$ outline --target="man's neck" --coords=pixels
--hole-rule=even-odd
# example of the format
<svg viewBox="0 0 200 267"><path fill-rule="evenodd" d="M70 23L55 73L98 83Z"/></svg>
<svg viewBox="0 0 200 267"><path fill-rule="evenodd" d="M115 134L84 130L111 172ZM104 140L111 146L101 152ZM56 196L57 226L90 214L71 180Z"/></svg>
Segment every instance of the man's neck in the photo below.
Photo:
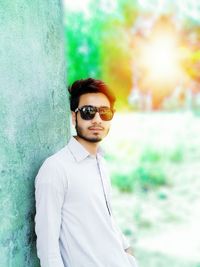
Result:
<svg viewBox="0 0 200 267"><path fill-rule="evenodd" d="M74 136L77 141L82 145L83 145L86 150L92 155L96 155L98 150L99 144L99 142L91 142L87 141L82 138L81 138L78 136Z"/></svg>

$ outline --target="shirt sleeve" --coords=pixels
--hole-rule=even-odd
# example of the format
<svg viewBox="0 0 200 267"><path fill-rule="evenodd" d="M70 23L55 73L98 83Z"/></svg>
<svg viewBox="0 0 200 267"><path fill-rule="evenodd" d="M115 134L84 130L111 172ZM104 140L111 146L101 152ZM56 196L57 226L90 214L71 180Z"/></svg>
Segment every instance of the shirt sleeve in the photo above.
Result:
<svg viewBox="0 0 200 267"><path fill-rule="evenodd" d="M37 237L36 246L37 244L37 253L40 260L41 267L64 267L60 251L59 245L59 241L61 225L61 212L64 199L65 191L65 185L64 185L57 167L53 161L46 160L40 169L35 182L35 191L36 207L35 226L35 230Z"/></svg>

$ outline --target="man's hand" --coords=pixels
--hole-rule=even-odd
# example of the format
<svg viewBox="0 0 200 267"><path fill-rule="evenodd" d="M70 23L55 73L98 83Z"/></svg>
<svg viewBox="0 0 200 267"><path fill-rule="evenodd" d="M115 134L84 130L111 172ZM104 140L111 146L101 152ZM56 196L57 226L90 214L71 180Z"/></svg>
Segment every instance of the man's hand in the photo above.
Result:
<svg viewBox="0 0 200 267"><path fill-rule="evenodd" d="M133 256L134 256L133 250L132 247L127 247L129 248L125 249L125 252Z"/></svg>

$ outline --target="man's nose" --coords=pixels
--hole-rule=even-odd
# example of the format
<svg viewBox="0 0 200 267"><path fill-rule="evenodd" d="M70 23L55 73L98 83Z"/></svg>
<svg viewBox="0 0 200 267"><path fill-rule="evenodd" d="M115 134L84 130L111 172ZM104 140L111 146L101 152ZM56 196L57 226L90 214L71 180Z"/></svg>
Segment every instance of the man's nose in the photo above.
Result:
<svg viewBox="0 0 200 267"><path fill-rule="evenodd" d="M99 112L96 112L94 118L93 117L92 122L102 122L102 120L99 114Z"/></svg>

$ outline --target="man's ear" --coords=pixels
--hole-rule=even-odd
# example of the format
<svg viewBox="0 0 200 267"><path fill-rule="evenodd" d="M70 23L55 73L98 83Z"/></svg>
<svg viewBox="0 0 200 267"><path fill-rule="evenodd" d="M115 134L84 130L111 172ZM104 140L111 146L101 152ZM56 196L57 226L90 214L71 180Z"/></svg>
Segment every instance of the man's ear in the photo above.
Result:
<svg viewBox="0 0 200 267"><path fill-rule="evenodd" d="M72 119L72 123L75 127L76 125L76 114L73 110L71 113Z"/></svg>

